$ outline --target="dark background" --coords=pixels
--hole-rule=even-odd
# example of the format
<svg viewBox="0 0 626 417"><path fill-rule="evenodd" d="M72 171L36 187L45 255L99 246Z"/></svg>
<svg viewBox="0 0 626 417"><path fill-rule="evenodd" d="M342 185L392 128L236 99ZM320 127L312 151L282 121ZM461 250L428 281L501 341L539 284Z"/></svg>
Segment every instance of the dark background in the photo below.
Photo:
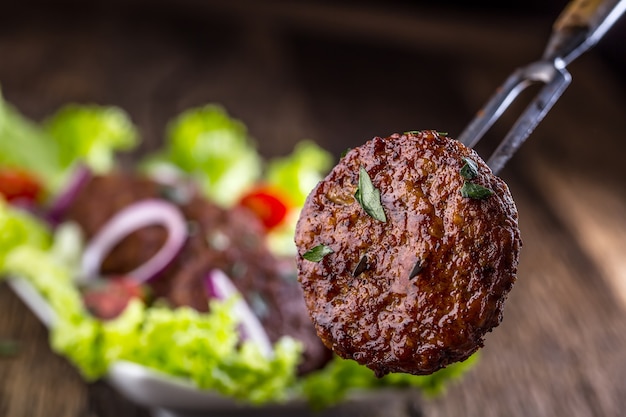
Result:
<svg viewBox="0 0 626 417"><path fill-rule="evenodd" d="M457 135L481 103L459 103L458 86L468 66L483 71L496 71L492 86L485 86L484 99L512 68L540 57L544 44L538 43L527 49L492 38L511 23L517 31L527 31L528 38L545 40L565 1L325 1L169 1L121 0L84 2L27 0L4 5L0 20L0 36L6 46L0 58L0 85L6 98L28 115L39 120L70 101L118 105L128 111L139 126L147 144L159 143L166 120L185 108L209 102L220 102L235 116L243 119L266 153L287 153L290 142L306 137L313 137L339 155L348 136L360 141L376 135L417 128L437 128ZM258 126L257 119L282 117L269 111L283 111L279 104L301 93L306 94L306 106L314 115L314 127L296 120L299 131ZM622 21L592 52L624 81L626 23ZM427 101L433 114L416 114L408 99ZM216 77L223 77L222 71L239 77L236 86L225 87ZM480 49L483 36L498 48ZM453 37L466 37L468 44L455 47ZM393 100L395 104L380 110L379 103ZM279 101L278 105L266 106L269 97ZM510 54L512 60L498 59L497 54ZM325 126L333 126L333 132L323 131ZM358 97L358 108L351 101Z"/></svg>

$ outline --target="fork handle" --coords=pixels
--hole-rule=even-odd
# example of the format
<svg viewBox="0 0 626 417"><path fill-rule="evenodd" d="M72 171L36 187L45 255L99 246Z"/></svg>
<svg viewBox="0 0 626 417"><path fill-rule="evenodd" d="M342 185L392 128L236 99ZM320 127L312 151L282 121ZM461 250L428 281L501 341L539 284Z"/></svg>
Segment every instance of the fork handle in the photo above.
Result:
<svg viewBox="0 0 626 417"><path fill-rule="evenodd" d="M565 66L571 62L595 44L618 19L626 9L626 0L572 0L565 8L554 23L552 36L544 54L544 58L550 60L560 59Z"/></svg>
<svg viewBox="0 0 626 417"><path fill-rule="evenodd" d="M612 8L619 1L591 0L572 0L561 13L555 22L553 27L555 31L562 31L579 28L588 28L597 26L599 19L602 19L608 9Z"/></svg>

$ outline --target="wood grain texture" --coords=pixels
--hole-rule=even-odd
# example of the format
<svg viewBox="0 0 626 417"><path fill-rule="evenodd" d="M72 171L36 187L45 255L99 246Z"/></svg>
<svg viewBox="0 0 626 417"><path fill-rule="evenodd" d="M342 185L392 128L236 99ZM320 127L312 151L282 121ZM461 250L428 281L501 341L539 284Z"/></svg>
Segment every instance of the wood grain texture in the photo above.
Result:
<svg viewBox="0 0 626 417"><path fill-rule="evenodd" d="M58 7L18 8L0 18L0 83L5 97L28 115L40 121L67 102L114 104L127 110L145 138L138 153L159 147L167 120L188 107L216 101L245 123L266 156L286 154L299 139L312 138L338 156L345 148L358 145L374 136L415 129L439 129L455 136L509 72L541 54L552 19L502 17L497 20L471 15L450 15L431 9L419 13L370 8L355 9L303 2L296 5L261 8L243 3L212 0L204 2L124 2L96 3L65 10ZM518 280L507 303L503 323L488 336L479 365L438 399L425 399L418 393L367 409L347 405L330 411L325 415L452 416L621 416L626 406L626 304L625 298L626 196L624 167L626 120L626 80L592 52L572 65L573 84L503 173L518 205L524 245ZM49 350L46 330L5 285L0 285L0 338L18 341L20 348L16 357L0 358L0 416L87 416L148 416L150 411L132 404L102 382L85 383L69 363ZM501 137L515 115L506 113L490 134L492 142ZM136 154L123 158L129 163Z"/></svg>

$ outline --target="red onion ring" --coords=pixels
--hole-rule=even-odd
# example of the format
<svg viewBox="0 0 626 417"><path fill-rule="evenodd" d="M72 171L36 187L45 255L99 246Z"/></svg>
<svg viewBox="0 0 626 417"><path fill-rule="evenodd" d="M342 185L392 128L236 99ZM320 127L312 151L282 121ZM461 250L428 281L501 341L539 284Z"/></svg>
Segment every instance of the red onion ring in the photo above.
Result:
<svg viewBox="0 0 626 417"><path fill-rule="evenodd" d="M89 181L92 177L92 174L89 168L85 164L80 164L73 171L65 187L61 193L57 195L47 210L45 217L52 225L56 225L61 222L66 212L81 190Z"/></svg>
<svg viewBox="0 0 626 417"><path fill-rule="evenodd" d="M144 227L152 225L160 225L166 228L168 233L166 241L156 254L143 264L126 274L133 280L139 283L145 282L154 278L167 267L183 246L187 237L186 221L179 209L174 205L166 201L155 199L148 199L129 205L115 214L100 230L88 244L83 254L81 265L81 278L85 280L93 279L99 275L101 265L107 254L124 238L133 232Z"/></svg>
<svg viewBox="0 0 626 417"><path fill-rule="evenodd" d="M209 272L204 280L205 287L208 295L219 300L224 300L236 295L239 297L233 308L233 315L239 320L243 339L252 341L257 344L263 354L268 357L273 355L273 349L269 338L264 328L257 317L253 312L229 277L222 271L218 269L214 269Z"/></svg>

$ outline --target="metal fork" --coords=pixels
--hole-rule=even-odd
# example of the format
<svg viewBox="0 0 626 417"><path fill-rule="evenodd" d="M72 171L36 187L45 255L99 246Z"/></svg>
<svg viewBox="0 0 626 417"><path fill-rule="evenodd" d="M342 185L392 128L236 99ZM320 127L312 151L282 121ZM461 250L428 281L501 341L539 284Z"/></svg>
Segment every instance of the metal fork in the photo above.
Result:
<svg viewBox="0 0 626 417"><path fill-rule="evenodd" d="M515 70L497 90L457 139L469 147L474 147L491 127L522 91L531 85L539 83L545 84L534 97L487 161L493 172L498 173L524 142L556 102L573 79L566 68L571 62L597 43L626 10L626 0L573 0L566 7L554 23L551 36L541 59Z"/></svg>

